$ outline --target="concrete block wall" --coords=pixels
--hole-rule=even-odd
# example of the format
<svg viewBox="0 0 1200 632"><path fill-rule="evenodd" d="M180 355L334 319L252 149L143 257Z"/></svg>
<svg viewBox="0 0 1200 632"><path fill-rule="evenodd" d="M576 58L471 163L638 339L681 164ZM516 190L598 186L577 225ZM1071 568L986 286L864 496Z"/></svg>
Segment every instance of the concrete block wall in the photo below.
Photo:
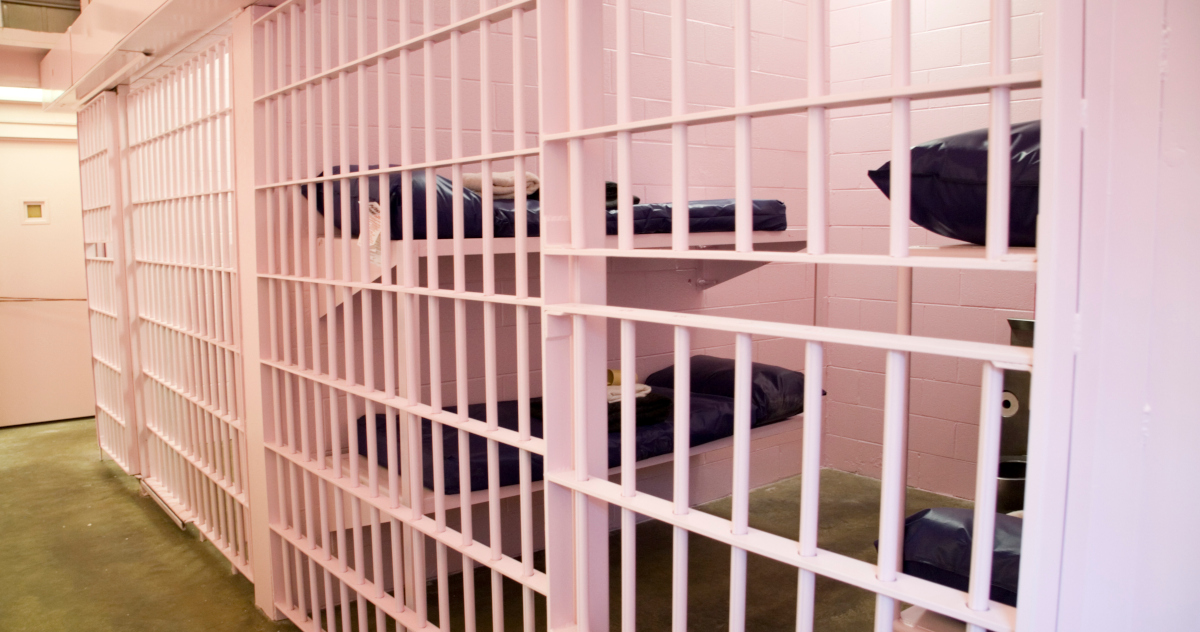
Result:
<svg viewBox="0 0 1200 632"><path fill-rule="evenodd" d="M813 265L771 264L706 289L704 281L717 272L690 261L616 261L609 263L609 303L624 306L803 323L814 322L815 269ZM803 0L755 0L751 5L751 103L759 103L805 96L807 9ZM726 0L690 0L687 4L687 112L734 106L734 6ZM788 207L789 225L801 226L805 223L807 121L803 114L756 119L753 123L751 147L753 198L781 199ZM631 5L631 36L632 116L635 120L671 115L671 2L667 0L632 0ZM734 197L734 125L730 122L689 128L689 195L692 200ZM671 131L634 135L633 168L634 193L650 203L671 201ZM668 327L641 325L638 331L638 374L643 377L672 363L673 337ZM615 1L605 0L605 121L616 122ZM803 369L803 342L755 338L754 360ZM732 357L734 337L699 331L692 334L693 353ZM619 365L618 327L610 326L610 366ZM609 174L616 174L615 143L609 143Z"/></svg>
<svg viewBox="0 0 1200 632"><path fill-rule="evenodd" d="M814 266L772 264L733 280L704 290L702 280L713 273L692 262L614 261L609 266L609 302L620 305L812 323L814 319ZM759 103L805 95L807 9L799 0L757 0L752 4L751 101ZM734 81L733 6L724 0L690 0L687 7L687 108L689 112L733 105ZM804 224L806 120L801 114L754 121L752 143L753 197L780 199L788 205L790 225ZM637 120L671 114L670 0L634 0L631 4L631 116ZM734 131L732 122L694 127L689 130L689 199L729 198L734 196ZM671 134L664 131L633 136L633 193L647 202L671 201ZM503 132L512 129L511 20L497 25L492 48L497 151L511 147ZM478 34L466 34L462 38L465 152L476 151L478 141ZM438 156L449 155L449 131L449 64L448 43L435 44L434 71ZM642 377L672 363L670 330L648 325L639 328L638 372ZM604 10L605 55L604 122L616 123L616 0L606 0ZM762 339L755 342L755 360L803 368L803 342ZM515 398L515 352L505 340L498 358L502 398ZM732 355L733 338L698 332L693 341L694 353ZM443 329L443 393L452 397L454 381L450 322ZM526 62L536 62L536 13L526 15ZM536 115L537 92L535 64L525 69L526 105ZM512 268L507 259L497 268L499 292L512 292ZM481 366L471 368L471 401L481 401L483 391ZM472 313L468 321L468 336L473 342L482 340L481 318ZM615 323L610 332L610 365L619 366L619 340ZM606 179L616 179L615 142L608 143ZM413 54L413 96L421 97L419 54ZM540 358L533 358L534 395L540 395ZM437 24L449 23L449 7L438 7L434 17ZM471 15L477 8L478 2L464 2L460 15ZM419 29L419 4L412 5L413 33ZM468 270L468 286L482 282L478 270ZM526 116L526 130L537 131L536 116ZM422 121L421 103L414 103L413 122ZM453 277L443 262L442 284ZM531 340L541 335L534 318ZM502 325L514 326L513 318L503 316ZM536 277L531 279L531 291L538 291ZM423 373L424 388L429 389L428 373Z"/></svg>
<svg viewBox="0 0 1200 632"><path fill-rule="evenodd" d="M700 288L707 273L692 262L637 261L610 264L610 303L660 309L746 315L812 323L814 316L814 271L811 265L771 265L707 290ZM804 95L806 7L795 0L757 0L752 7L752 101L761 102ZM688 112L734 104L733 8L723 0L693 0L688 3ZM788 206L791 224L804 222L805 117L794 115L755 122L753 135L754 197L782 199ZM634 120L670 114L670 1L634 0L631 13L632 94ZM689 198L733 198L734 158L733 123L696 127L689 131ZM513 124L512 19L496 24L491 37L490 57L495 151L511 149ZM645 201L668 202L671 197L670 131L634 135L633 192ZM480 145L480 36L476 31L461 36L461 99L464 154L478 153ZM451 152L450 42L433 45L432 68L436 157L447 158ZM524 17L524 72L526 147L536 147L538 124L536 10ZM500 308L498 365L501 399L516 398L515 319L512 308ZM422 366L423 398L438 381L446 402L453 401L455 387L452 305L442 301L442 373L439 379ZM424 51L410 54L410 110L414 160L424 160ZM646 326L639 338L639 374L644 376L671 363L671 333ZM483 400L482 350L482 312L475 306L468 310L469 386L470 402ZM616 122L615 3L610 0L605 4L605 118ZM803 368L803 343L758 340L755 360ZM422 31L422 4L415 0L409 3L409 27L401 30L396 7L387 14L392 39ZM357 162L357 83L353 79L348 90L349 131L347 140L350 162ZM399 162L401 108L395 86L389 104L391 161ZM698 335L694 342L696 353L732 354L732 338ZM515 267L509 255L497 261L497 291L515 292ZM531 324L533 395L540 395L540 332L536 317ZM479 257L469 257L466 282L470 291L483 288ZM375 69L370 69L365 87L369 123L375 124ZM450 24L449 3L434 3L434 25ZM374 6L367 6L367 51L374 47ZM453 277L449 259L442 259L440 278L442 287L449 287ZM616 179L615 146L612 142L607 158L607 179ZM539 290L536 256L530 260L530 290L536 294ZM421 323L422 358L426 353L428 321L423 300ZM461 17L477 13L479 0L467 0L460 4ZM378 141L376 128L367 133L368 153L374 157ZM612 363L617 366L619 345L614 325ZM362 305L356 300L351 307L355 323ZM399 62L388 62L388 73L399 73ZM494 165L497 170L512 169L511 160ZM537 159L530 159L526 169L538 172ZM335 155L340 131L334 129ZM321 116L319 99L313 116ZM466 173L479 169L468 164Z"/></svg>
<svg viewBox="0 0 1200 632"><path fill-rule="evenodd" d="M919 488L965 498L973 497L981 372L979 362L918 355L912 358L908 484ZM830 118L830 243L832 252L887 253L888 202L866 175L889 160L891 114L887 105L833 111ZM1009 344L1008 318L1033 318L1034 273L918 269L914 276L913 334ZM875 477L880 476L883 415L884 353L836 346L827 353L827 415L823 455L827 466ZM989 2L985 0L912 0L912 61L914 85L989 73ZM831 90L837 92L890 86L891 3L886 0L830 0ZM876 331L895 331L896 272L893 268L822 266L819 275L819 318L829 326ZM987 97L960 97L913 102L912 139L916 143L987 126ZM1039 70L1041 57L1041 1L1013 1L1013 72ZM1013 122L1039 118L1039 90L1014 92ZM942 245L956 242L912 225L909 235L912 245Z"/></svg>
<svg viewBox="0 0 1200 632"><path fill-rule="evenodd" d="M895 323L895 270L886 268L771 264L715 288L701 289L702 265L682 262L616 262L609 267L611 304L759 318L889 332ZM913 358L909 482L916 487L963 497L973 495L980 370L978 363L919 356ZM888 160L890 114L887 105L832 111L830 170L830 240L832 252L886 253L888 204L865 174ZM1033 274L920 270L914 280L914 334L1008 343L1008 317L1033 317ZM834 346L828 351L825 465L876 477L880 466L883 395L883 353ZM913 0L913 81L917 84L988 73L988 2L984 0ZM890 3L886 0L831 0L831 90L838 92L885 86L890 83ZM760 0L753 5L753 101L780 99L804 95L806 4L793 0ZM733 83L732 6L717 0L694 0L688 3L688 111L731 105ZM754 196L784 199L793 225L804 224L806 119L801 115L758 120L754 125ZM632 21L634 119L662 116L670 113L670 3L665 0L634 0ZM732 197L733 131L731 123L692 128L689 133L690 198ZM963 97L914 103L913 140L917 142L985 126L988 108L984 97ZM635 135L633 192L649 202L670 200L670 132ZM1039 68L1041 50L1041 14L1038 0L1014 0L1014 72ZM511 71L508 67L511 25L503 22L495 35L495 101L497 130L511 129ZM438 156L449 155L449 58L445 43L436 46L435 61ZM639 375L646 375L672 362L670 331L645 325L639 329ZM478 150L478 71L463 67L465 152ZM802 342L756 339L754 360L802 368ZM605 119L615 122L615 6L606 2ZM733 338L697 333L693 352L731 355ZM1039 91L1014 94L1014 122L1039 117ZM413 121L422 121L420 53L413 55ZM910 240L915 245L940 245L952 242L913 225ZM526 17L527 61L536 59L534 15ZM442 392L453 397L453 361L443 361ZM478 60L477 35L463 37L463 59ZM537 103L536 72L526 71L526 104ZM610 333L611 365L618 365L616 326ZM615 175L615 145L610 144L608 178ZM474 316L469 325L472 341L482 336ZM472 370L471 400L482 385ZM506 375L503 397L512 396L513 381ZM440 7L436 22L448 23L448 10ZM536 117L527 118L527 130L536 131ZM415 159L423 155L418 132ZM501 133L495 149L508 148ZM505 352L500 364L516 362Z"/></svg>
<svg viewBox="0 0 1200 632"><path fill-rule="evenodd" d="M805 4L798 0L756 0L751 7L751 103L759 103L805 96L807 22ZM734 105L734 5L724 0L692 0L687 3L686 47L687 51L686 91L689 113ZM671 115L671 3L667 0L634 0L631 4L631 116L635 120ZM754 197L780 199L788 205L791 225L804 223L806 122L801 114L754 120L752 143ZM734 126L732 122L691 127L689 131L689 194L692 199L728 198L734 196ZM650 202L668 202L671 198L671 132L666 130L634 136L633 178L635 194ZM605 121L616 123L616 12L614 0L605 0ZM610 180L616 176L615 142L609 145Z"/></svg>

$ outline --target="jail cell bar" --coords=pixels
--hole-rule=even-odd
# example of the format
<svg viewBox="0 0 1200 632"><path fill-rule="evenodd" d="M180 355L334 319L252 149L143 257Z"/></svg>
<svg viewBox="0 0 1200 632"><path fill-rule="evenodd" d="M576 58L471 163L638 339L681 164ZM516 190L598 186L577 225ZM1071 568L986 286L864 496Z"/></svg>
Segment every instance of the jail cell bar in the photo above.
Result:
<svg viewBox="0 0 1200 632"><path fill-rule="evenodd" d="M122 186L118 99L115 93L105 92L80 111L78 117L80 176L82 204L85 262L98 440L101 450L129 474L139 474L142 464L133 390L133 359L130 330L129 269L126 247L128 237Z"/></svg>
<svg viewBox="0 0 1200 632"><path fill-rule="evenodd" d="M480 290L469 288L463 217L463 167L476 164L486 177L501 163L524 175L527 157L535 156L519 114L511 123L512 149L496 151L492 136L498 125L491 108L482 108L478 153L467 151L461 102L467 88L462 68L478 63L480 101L493 102L495 37L502 32L512 39L512 82L522 87L527 14L536 2L483 3L478 14L464 17L455 2L446 24L435 23L434 1L420 5L368 0L294 0L234 23L235 51L253 51L253 67L241 76L252 89L253 183L238 189L256 207L256 219L241 224L255 234L253 297L262 317L258 349L246 349L248 365L260 366L270 544L275 570L272 606L305 630L341 629L449 628L451 567L487 567L491 575L491 617L497 627L504 621L502 583L515 582L523 589L522 628L535 630L535 595L547 593L547 575L533 568L533 457L545 455L545 442L532 436L529 409L531 363L530 312L542 302L529 294L525 224L517 222L514 294L500 294L492 223L483 225ZM499 309L513 309L517 325L516 386L521 413L517 431L498 426L497 323ZM520 560L505 553L500 518L499 448L503 445L520 450ZM429 181L448 170L454 191L451 234L439 234L435 186L426 187L426 216L413 212L413 174ZM460 494L446 494L444 442L432 440L432 491L425 488L422 434L440 438L446 431L457 437ZM448 153L441 144L433 99L443 83L434 73L435 56L449 55L450 128ZM481 420L468 416L469 353L483 356L486 412ZM488 492L471 492L468 439L473 435L487 440ZM387 204L374 216L365 194L372 179L383 193L400 184L400 226L394 228ZM461 575L465 627L476 629L474 573ZM468 349L468 310L482 309L483 349ZM420 257L413 229L423 223L430 236ZM413 87L419 81L424 95L424 116L417 120ZM453 375L454 402L443 401L443 375ZM481 52L476 60L465 54L467 36L476 38ZM439 256L451 259L451 279L440 279ZM521 114L530 106L516 89L512 111ZM402 233L398 261L388 245L393 232ZM477 533L474 512L486 511L487 528ZM444 342L441 321L452 323L453 340ZM482 204L490 209L494 192L485 183ZM351 186L363 193L357 206L351 203ZM429 594L426 576L433 576L437 598ZM523 198L517 196L517 217L524 216ZM384 242L374 259L372 240Z"/></svg>
<svg viewBox="0 0 1200 632"><path fill-rule="evenodd" d="M165 75L128 93L121 87L127 128L133 245L138 310L136 324L141 377L137 385L146 455L142 480L182 521L191 522L245 575L253 579L250 548L241 349L241 316L237 299L236 208L233 197L232 112L229 42L225 37L187 59Z"/></svg>
<svg viewBox="0 0 1200 632"><path fill-rule="evenodd" d="M629 1L616 3L617 124L604 126L593 106L600 101L597 88L583 79L604 73L599 5L581 0L543 0L539 6L543 104L544 234L546 416L573 421L547 427L547 570L552 579L548 621L551 630L599 630L608 628L607 506L619 506L627 532L622 534L621 629L635 630L633 514L648 516L674 527L672 630L687 630L687 538L692 532L732 546L729 630L745 630L747 551L797 567L799 575L797 630L812 630L815 575L823 575L877 594L875 631L892 631L898 602L915 604L965 622L971 632L1014 630L1016 611L989 598L999 437L1001 369L1031 370L1030 349L912 336L903 321L895 334L607 306L603 294L606 257L650 257L865 265L1036 270L1036 257L1011 255L1007 245L1008 205L1006 185L988 187L988 243L981 257L910 256L908 195L893 195L888 255L836 255L827 251L828 109L891 102L893 115L892 165L902 176L910 172L911 100L968 94L990 94L993 139L1008 137L1010 91L1041 85L1040 73L1010 74L1011 7L1007 0L992 2L992 68L987 78L912 86L908 0L893 1L893 82L891 88L831 95L828 88L828 2L809 2L808 97L750 105L748 101L750 0L735 2L735 106L686 111L685 1L672 2L672 115L638 122L629 120ZM687 371L692 330L715 330L734 335L736 352L733 513L730 521L688 509L687 409L676 404L675 498L670 501L636 491L636 469L624 469L620 484L608 481L603 469L603 411L596 376L605 366L605 320L620 321L622 366L630 366L637 323L668 325L675 331L676 389L689 390ZM969 590L965 593L901 574L908 424L908 355L924 353L984 361L973 555ZM735 123L737 234L733 251L688 250L687 222L676 216L671 251L634 251L629 237L631 205L626 197L618 202L618 248L604 248L603 223L589 220L586 210L599 202L594 185L604 179L603 155L594 143L599 139L616 139L618 190L628 190L631 133L672 129L674 208L685 202L687 126L724 121ZM833 343L885 350L887 361L879 558L874 565L817 548L823 346ZM806 400L801 528L796 538L785 538L748 528L750 336L756 334L807 341ZM749 235L752 176L748 146L753 118L801 112L808 115L808 252L796 253L755 252ZM989 156L989 182L1008 183L1008 143L993 143ZM622 434L622 455L629 461L633 433ZM622 410L625 424L631 414L627 398Z"/></svg>

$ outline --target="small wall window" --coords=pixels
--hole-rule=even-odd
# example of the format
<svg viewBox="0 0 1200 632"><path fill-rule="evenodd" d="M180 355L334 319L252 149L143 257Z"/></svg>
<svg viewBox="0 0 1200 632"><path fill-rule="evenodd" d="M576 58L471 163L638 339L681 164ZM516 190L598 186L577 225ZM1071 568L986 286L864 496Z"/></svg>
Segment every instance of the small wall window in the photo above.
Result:
<svg viewBox="0 0 1200 632"><path fill-rule="evenodd" d="M49 224L49 219L45 203L40 201L26 201L23 205L23 224Z"/></svg>

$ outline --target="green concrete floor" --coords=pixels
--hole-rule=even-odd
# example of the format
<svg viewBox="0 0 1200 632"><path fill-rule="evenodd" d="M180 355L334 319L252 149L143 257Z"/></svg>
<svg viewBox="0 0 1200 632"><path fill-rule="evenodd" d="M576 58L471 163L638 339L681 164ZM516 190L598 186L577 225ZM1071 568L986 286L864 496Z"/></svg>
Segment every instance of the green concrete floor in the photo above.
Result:
<svg viewBox="0 0 1200 632"><path fill-rule="evenodd" d="M231 576L229 563L210 545L199 543L194 530L180 531L150 499L139 496L136 482L110 461L99 461L93 419L0 429L0 631L11 632L78 630L91 632L296 630L292 625L269 622L253 605L253 588L242 576ZM867 562L874 561L880 488L879 481L832 470L822 471L820 547ZM718 631L728 629L729 547L694 535L690 538L689 625L690 630ZM649 521L638 526L638 630L670 630L671 527ZM750 555L747 628L755 630L794 630L797 573L794 568ZM817 580L816 629L820 632L855 632L871 630L875 598L869 593L822 577ZM798 531L799 477L753 491L750 505L751 527L792 538ZM491 630L489 572L476 571L477 629ZM970 507L965 501L910 489L907 512L935 506ZM521 590L508 581L504 587L506 630L521 630ZM611 540L613 630L619 629L619 532ZM462 630L461 576L449 581L452 630ZM698 509L728 518L731 503L725 498ZM430 584L430 613L436 619L436 586ZM539 623L544 621L544 600L538 597Z"/></svg>
<svg viewBox="0 0 1200 632"><path fill-rule="evenodd" d="M874 545L879 527L880 482L874 479L825 468L821 476L819 548L871 563L877 559ZM710 632L728 630L730 547L693 534L689 539L688 630ZM671 629L671 585L672 527L657 521L639 524L637 531L637 630L656 631ZM747 629L759 631L795 630L797 578L796 568L750 554L747 569ZM815 627L816 632L867 632L873 629L875 594L820 576L816 582ZM749 510L751 527L793 539L799 535L800 476L752 491ZM611 627L620 630L620 532L614 532L610 540ZM973 507L969 501L909 488L905 515L930 507ZM491 630L490 572L476 570L477 630ZM505 579L505 630L521 630L520 590L515 583ZM451 630L462 630L462 583L458 577L450 578ZM729 519L732 502L727 498L696 507L703 511ZM432 583L429 601L431 614L436 611L436 595ZM544 601L537 600L538 622L544 619ZM534 565L542 569L540 554Z"/></svg>
<svg viewBox="0 0 1200 632"><path fill-rule="evenodd" d="M94 419L0 429L0 630L7 632L139 632L143 631L210 632L297 630L292 625L272 623L253 605L253 587L243 576L232 576L230 563L211 545L199 542L195 530L181 531L151 499L139 495L137 482L110 460L99 461Z"/></svg>

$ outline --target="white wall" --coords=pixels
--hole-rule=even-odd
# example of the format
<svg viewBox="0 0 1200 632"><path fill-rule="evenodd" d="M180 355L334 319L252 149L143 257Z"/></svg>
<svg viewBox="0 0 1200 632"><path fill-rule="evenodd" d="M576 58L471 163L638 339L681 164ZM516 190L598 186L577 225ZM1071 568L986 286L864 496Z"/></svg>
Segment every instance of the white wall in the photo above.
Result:
<svg viewBox="0 0 1200 632"><path fill-rule="evenodd" d="M0 297L75 299L66 301L0 302L0 427L92 415L93 397L88 320L82 248L82 226L74 114L44 114L39 104L0 103ZM41 201L49 224L25 224L25 201Z"/></svg>

